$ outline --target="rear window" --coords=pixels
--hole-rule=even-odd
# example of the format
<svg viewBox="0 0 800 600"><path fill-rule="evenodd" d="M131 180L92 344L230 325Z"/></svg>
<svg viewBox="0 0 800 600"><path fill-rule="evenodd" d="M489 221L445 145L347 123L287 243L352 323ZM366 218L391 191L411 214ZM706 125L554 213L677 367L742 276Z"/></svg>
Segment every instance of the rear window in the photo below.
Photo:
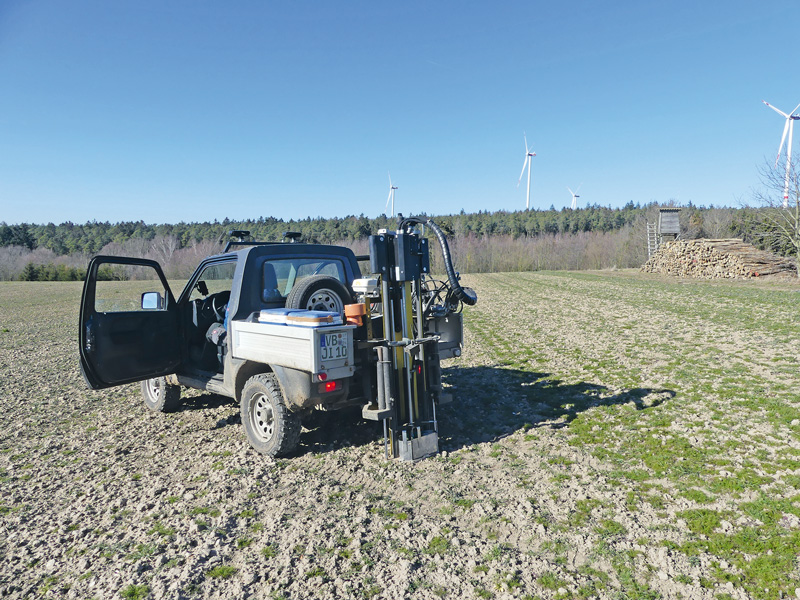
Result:
<svg viewBox="0 0 800 600"><path fill-rule="evenodd" d="M324 258L304 257L300 258L277 259L266 261L263 266L262 291L262 300L266 302L280 301L286 298L294 286L305 278L317 275L324 275L332 277L346 285L346 281L344 264L339 258Z"/></svg>

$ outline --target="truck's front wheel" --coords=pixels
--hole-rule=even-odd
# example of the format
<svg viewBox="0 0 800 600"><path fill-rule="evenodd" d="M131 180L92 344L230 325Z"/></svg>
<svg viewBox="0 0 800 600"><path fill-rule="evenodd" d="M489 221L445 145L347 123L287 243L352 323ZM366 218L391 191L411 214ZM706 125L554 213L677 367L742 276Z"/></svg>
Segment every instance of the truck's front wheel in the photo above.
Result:
<svg viewBox="0 0 800 600"><path fill-rule="evenodd" d="M159 412L174 412L180 409L181 405L181 388L179 385L169 384L164 377L160 377L142 381L141 386L143 398L146 406L151 410Z"/></svg>
<svg viewBox="0 0 800 600"><path fill-rule="evenodd" d="M252 376L245 384L241 396L241 418L248 440L253 448L260 453L274 457L285 455L294 450L298 444L301 427L300 416L288 410L276 377L271 372Z"/></svg>

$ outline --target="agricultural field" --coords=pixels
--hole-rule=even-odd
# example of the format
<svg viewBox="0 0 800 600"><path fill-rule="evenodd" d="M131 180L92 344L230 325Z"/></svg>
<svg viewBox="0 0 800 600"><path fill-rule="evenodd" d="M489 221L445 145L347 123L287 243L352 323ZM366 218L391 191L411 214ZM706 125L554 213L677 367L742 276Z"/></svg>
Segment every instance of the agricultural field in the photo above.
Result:
<svg viewBox="0 0 800 600"><path fill-rule="evenodd" d="M156 415L145 410L137 384L97 393L86 389L77 366L78 283L1 283L0 292L0 596L6 598L284 598L289 599L468 598L735 599L800 597L800 334L800 285L794 282L714 282L670 279L624 271L491 274L463 278L478 291L479 305L465 310L465 356L446 363L445 378L456 399L439 410L442 455L413 464L385 461L379 427L351 412L318 415L303 433L299 451L290 458L274 460L255 454L245 440L236 403L214 395L188 390L183 411Z"/></svg>

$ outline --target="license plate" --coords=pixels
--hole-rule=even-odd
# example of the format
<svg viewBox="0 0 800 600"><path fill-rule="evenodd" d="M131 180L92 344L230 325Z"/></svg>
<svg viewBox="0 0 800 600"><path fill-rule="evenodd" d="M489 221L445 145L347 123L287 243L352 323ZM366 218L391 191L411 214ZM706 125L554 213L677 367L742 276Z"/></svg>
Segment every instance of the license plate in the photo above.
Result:
<svg viewBox="0 0 800 600"><path fill-rule="evenodd" d="M344 333L335 333L333 334L324 334L320 337L321 351L321 360L330 360L347 358L347 335Z"/></svg>

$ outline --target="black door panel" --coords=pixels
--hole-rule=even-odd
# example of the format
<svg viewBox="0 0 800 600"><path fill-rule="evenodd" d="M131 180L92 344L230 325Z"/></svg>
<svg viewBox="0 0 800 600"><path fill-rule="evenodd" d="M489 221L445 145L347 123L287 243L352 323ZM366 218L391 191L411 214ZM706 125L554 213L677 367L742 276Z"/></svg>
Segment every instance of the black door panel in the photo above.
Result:
<svg viewBox="0 0 800 600"><path fill-rule="evenodd" d="M122 257L105 257L99 256L90 262L82 296L79 337L81 370L89 387L99 389L160 376L175 372L180 363L181 355L177 307L159 265L153 261ZM115 296L112 302L98 301L97 280L102 265L108 273L112 265L118 270L125 266L136 268L138 277L152 276L152 281L132 282L103 282L103 291ZM141 288L155 288L164 295L163 309L143 309L135 303ZM108 312L98 310L98 306L109 306Z"/></svg>

